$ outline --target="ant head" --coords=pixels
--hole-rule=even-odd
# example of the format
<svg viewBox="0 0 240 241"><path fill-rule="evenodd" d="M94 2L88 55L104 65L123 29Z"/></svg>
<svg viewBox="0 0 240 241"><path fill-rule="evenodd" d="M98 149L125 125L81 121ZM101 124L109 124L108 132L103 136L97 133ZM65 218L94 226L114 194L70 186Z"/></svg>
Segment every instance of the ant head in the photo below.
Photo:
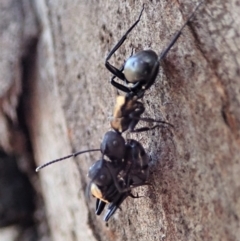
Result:
<svg viewBox="0 0 240 241"><path fill-rule="evenodd" d="M124 157L126 149L125 145L125 141L123 137L122 137L120 133L113 131L108 131L104 136L102 143L100 148L103 155L105 155L112 160L122 160Z"/></svg>
<svg viewBox="0 0 240 241"><path fill-rule="evenodd" d="M107 161L103 159L96 161L89 169L88 176L91 179L92 183L93 183L99 186L107 186L112 183L112 178L111 174L108 169L104 163L108 162Z"/></svg>

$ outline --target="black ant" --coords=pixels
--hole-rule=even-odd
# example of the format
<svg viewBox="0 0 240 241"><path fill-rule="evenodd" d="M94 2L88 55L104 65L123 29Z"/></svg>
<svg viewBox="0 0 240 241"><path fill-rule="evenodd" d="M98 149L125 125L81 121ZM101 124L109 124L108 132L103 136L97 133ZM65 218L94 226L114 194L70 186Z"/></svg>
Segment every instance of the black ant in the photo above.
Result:
<svg viewBox="0 0 240 241"><path fill-rule="evenodd" d="M106 67L115 75L112 79L112 84L117 88L127 93L127 96L118 96L113 118L111 125L114 131L110 131L106 133L101 144L100 149L94 149L78 152L52 161L38 167L36 170L37 171L53 163L88 152L101 151L103 157L93 164L89 170L88 175L91 180L89 186L92 195L97 198L96 205L96 214L100 216L107 202L109 205L104 220L108 221L110 217L114 214L121 204L128 196L136 198L131 192L132 188L150 184L147 181L149 173L149 165L150 159L142 146L138 141L130 139L125 141L121 134L126 130L134 132L146 131L161 126L158 124L151 128L145 127L139 129L135 129L137 123L141 120L148 122L155 122L162 124L163 128L165 124L174 127L169 123L148 118L140 118L145 109L142 102L138 101L139 98L143 97L145 90L149 88L154 82L158 72L160 62L178 39L183 29L190 20L200 5L200 2L191 15L179 31L178 31L169 45L159 56L151 50L142 51L130 57L126 62L123 67L119 70L112 66L108 61L113 54L124 42L127 36L140 20L144 7L144 5L138 19L120 40L109 54L106 60ZM134 83L133 87L127 87L114 81L115 76L128 83ZM104 159L104 156L108 156L109 160Z"/></svg>
<svg viewBox="0 0 240 241"><path fill-rule="evenodd" d="M118 42L109 53L105 61L105 65L108 70L114 75L111 80L111 84L118 89L132 96L137 96L137 98L142 98L146 90L150 88L153 83L154 83L158 73L159 69L160 62L165 58L168 52L176 42L182 33L183 29L184 29L200 6L204 1L200 1L195 8L191 14L183 25L177 33L175 34L165 50L162 51L159 55L152 50L144 50L130 56L119 70L108 62L112 56L124 42L128 36L128 35L136 26L140 20L144 9L144 5L137 20L126 32L121 38ZM127 86L123 85L113 80L117 77L128 85ZM129 86L130 83L133 86Z"/></svg>

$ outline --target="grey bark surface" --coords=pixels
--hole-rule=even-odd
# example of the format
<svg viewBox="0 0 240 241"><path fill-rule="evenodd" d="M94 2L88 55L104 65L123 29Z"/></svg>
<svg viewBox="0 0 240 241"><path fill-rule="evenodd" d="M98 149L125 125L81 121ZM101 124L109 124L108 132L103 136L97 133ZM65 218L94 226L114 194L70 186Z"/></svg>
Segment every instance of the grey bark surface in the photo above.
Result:
<svg viewBox="0 0 240 241"><path fill-rule="evenodd" d="M49 223L53 240L131 240L148 241L163 240L167 241L180 240L240 240L240 107L240 56L239 41L240 7L238 1L206 1L162 63L156 82L147 92L143 100L146 108L145 116L168 121L174 125L173 134L165 130L158 129L140 134L132 134L131 137L141 142L152 159L151 173L149 181L153 185L138 188L133 192L145 197L137 199L128 198L107 225L95 213L95 198L87 199L85 193L88 180L86 175L90 166L100 158L100 154L88 154L50 166L39 173ZM31 73L28 77L29 88L27 124L35 158L37 165L77 151L93 148L98 148L104 133L110 129L109 119L112 115L116 92L109 82L111 75L104 66L105 58L110 50L128 28L137 18L144 2L145 8L141 21L110 62L119 67L129 57L133 48L134 52L144 49L152 49L159 53L166 47L174 33L179 29L198 1L131 1L117 2L112 0L104 1L66 1L38 0L34 2L41 29L38 40L35 61L32 62Z"/></svg>

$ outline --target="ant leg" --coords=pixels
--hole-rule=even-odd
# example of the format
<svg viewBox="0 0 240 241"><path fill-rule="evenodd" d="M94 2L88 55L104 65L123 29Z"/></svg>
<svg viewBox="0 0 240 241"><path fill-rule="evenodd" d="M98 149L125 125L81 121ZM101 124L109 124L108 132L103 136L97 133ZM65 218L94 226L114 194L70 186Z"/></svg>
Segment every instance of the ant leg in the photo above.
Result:
<svg viewBox="0 0 240 241"><path fill-rule="evenodd" d="M125 80L125 77L123 73L118 69L109 63L109 60L111 57L118 49L124 42L126 39L128 35L132 30L138 23L139 22L142 15L144 8L144 4L143 7L137 20L127 31L118 42L113 48L108 55L105 61L105 65L108 70L116 76L122 80Z"/></svg>
<svg viewBox="0 0 240 241"><path fill-rule="evenodd" d="M118 83L118 82L115 81L115 78L118 76L114 75L111 79L111 82L110 83L116 88L126 93L130 93L131 91L129 88L123 85ZM124 63L120 69L118 70L121 72L124 70L125 62ZM133 47L132 49L129 59L133 54ZM126 78L122 79L124 81L125 79Z"/></svg>
<svg viewBox="0 0 240 241"><path fill-rule="evenodd" d="M143 132L155 129L156 128L160 128L158 127L162 128L166 128L165 126L161 125L155 125L152 127L144 127L132 130L130 131L133 133ZM172 134L172 131L171 130L167 128L170 133Z"/></svg>
<svg viewBox="0 0 240 241"><path fill-rule="evenodd" d="M127 192L125 193L124 193L121 195L119 196L121 197L117 198L119 199L113 202L108 206L108 210L106 214L105 215L103 220L107 222L113 215L119 207L120 210L120 206L125 199L129 196L129 193Z"/></svg>
<svg viewBox="0 0 240 241"><path fill-rule="evenodd" d="M111 84L116 88L126 93L129 93L130 92L129 88L121 84L120 84L114 80L116 77L117 76L113 76L111 80Z"/></svg>
<svg viewBox="0 0 240 241"><path fill-rule="evenodd" d="M115 75L111 78L111 82L110 83L116 88L126 93L129 93L130 91L131 90L127 87L121 84L120 84L114 80L117 76ZM124 68L124 63L119 71L122 73L122 72ZM122 79L122 80L126 80L124 79L126 78Z"/></svg>
<svg viewBox="0 0 240 241"><path fill-rule="evenodd" d="M138 81L134 86L130 88L121 84L119 84L119 83L115 81L115 78L118 76L114 75L111 79L110 83L116 88L126 93L130 94L134 88L135 89L138 88L138 87L140 84ZM123 69L124 71L125 61L124 63L120 69L119 71L122 73ZM130 56L130 58L133 54L133 48ZM122 78L123 81L127 82L125 78L125 76L123 80Z"/></svg>
<svg viewBox="0 0 240 241"><path fill-rule="evenodd" d="M137 105L135 109L134 108L134 113L129 114L129 118L131 119L131 123L129 125L128 129L131 133L133 129L134 130L135 127L138 123L141 118L140 119L141 114L143 114L145 110L145 109L144 105L140 102L136 102Z"/></svg>
<svg viewBox="0 0 240 241"><path fill-rule="evenodd" d="M164 124L169 126L173 128L175 127L171 124L171 123L159 120L157 120L150 118L146 118L142 117L144 118L139 117L141 118L132 117L132 119L138 119L140 121L151 122L160 123L164 125Z"/></svg>
<svg viewBox="0 0 240 241"><path fill-rule="evenodd" d="M182 33L182 31L189 22L194 15L195 13L203 2L204 2L204 0L197 4L197 5L194 10L193 10L191 14L183 25L180 29L174 36L172 40L170 42L167 48L163 51L161 53L158 59L159 62L165 57L168 52L176 42Z"/></svg>
<svg viewBox="0 0 240 241"><path fill-rule="evenodd" d="M149 185L149 183L145 182L134 184L129 185L129 182L126 187L121 187L117 179L116 175L114 175L114 174L111 169L112 168L108 168L113 178L113 179L115 186L117 189L119 193L125 193L131 191L132 188L141 187L139 186Z"/></svg>
<svg viewBox="0 0 240 241"><path fill-rule="evenodd" d="M99 199L97 199L96 202L96 209L95 213L96 215L100 215L104 209L104 208L106 204L106 203Z"/></svg>
<svg viewBox="0 0 240 241"><path fill-rule="evenodd" d="M107 169L108 167L109 172L111 175L116 188L117 188L117 189L119 193L123 193L127 192L131 190L130 186L126 187L122 187L119 182L118 177L117 178L118 173L117 173L113 170L112 169L110 165L106 165Z"/></svg>
<svg viewBox="0 0 240 241"><path fill-rule="evenodd" d="M129 195L129 196L134 199L143 197L145 196L139 196L138 193L135 197L131 192Z"/></svg>

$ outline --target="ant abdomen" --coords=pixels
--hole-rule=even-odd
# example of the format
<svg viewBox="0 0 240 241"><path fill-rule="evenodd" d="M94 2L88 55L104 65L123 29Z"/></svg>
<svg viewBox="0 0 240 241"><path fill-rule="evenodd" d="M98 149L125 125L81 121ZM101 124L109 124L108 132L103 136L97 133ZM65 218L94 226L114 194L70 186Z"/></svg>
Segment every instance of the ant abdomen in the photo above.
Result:
<svg viewBox="0 0 240 241"><path fill-rule="evenodd" d="M150 81L155 78L158 72L159 67L158 56L153 50L145 50L137 53L129 58L126 62L124 66L124 70L123 70L126 80L130 83L134 83L132 84L139 82L146 83L146 84Z"/></svg>

